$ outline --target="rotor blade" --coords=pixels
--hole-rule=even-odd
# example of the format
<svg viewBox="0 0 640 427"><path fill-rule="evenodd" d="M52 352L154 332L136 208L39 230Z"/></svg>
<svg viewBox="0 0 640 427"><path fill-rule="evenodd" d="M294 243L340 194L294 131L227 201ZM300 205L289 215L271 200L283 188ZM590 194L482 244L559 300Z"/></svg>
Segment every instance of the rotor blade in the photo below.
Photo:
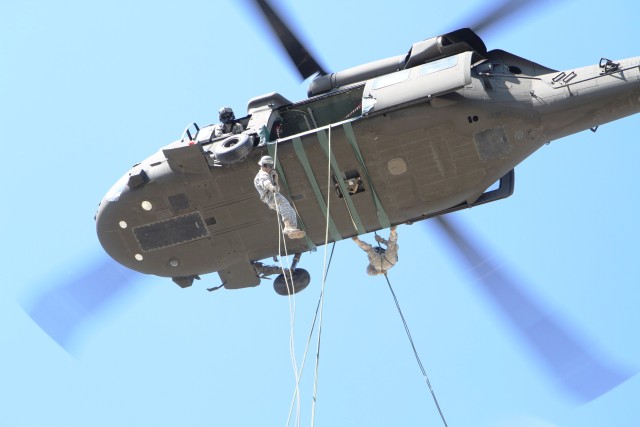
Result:
<svg viewBox="0 0 640 427"><path fill-rule="evenodd" d="M103 260L79 273L72 274L69 278L61 280L50 287L48 291L28 297L28 301L21 305L25 311L39 327L70 354L73 343L73 339L79 328L96 313L102 310L127 288L140 275L105 256Z"/></svg>
<svg viewBox="0 0 640 427"><path fill-rule="evenodd" d="M590 349L594 345L588 345L581 340L522 288L504 271L490 261L475 245L471 244L473 240L468 232L462 232L459 225L455 225L452 220L446 220L442 217L437 217L436 222L456 251L466 268L481 285L483 290L488 294L542 362L559 384L583 403L594 399L621 384L635 373L597 357Z"/></svg>
<svg viewBox="0 0 640 427"><path fill-rule="evenodd" d="M546 3L551 4L550 0L505 0L475 14L470 18L464 21L462 27L468 27L482 36L495 29L508 23L513 23L512 20L519 14L524 12L530 7L535 7L540 8ZM558 4L556 0L553 4Z"/></svg>
<svg viewBox="0 0 640 427"><path fill-rule="evenodd" d="M321 75L327 74L323 68L316 60L284 21L267 0L252 0L254 6L260 10L262 15L286 52L301 76L303 80L317 73Z"/></svg>

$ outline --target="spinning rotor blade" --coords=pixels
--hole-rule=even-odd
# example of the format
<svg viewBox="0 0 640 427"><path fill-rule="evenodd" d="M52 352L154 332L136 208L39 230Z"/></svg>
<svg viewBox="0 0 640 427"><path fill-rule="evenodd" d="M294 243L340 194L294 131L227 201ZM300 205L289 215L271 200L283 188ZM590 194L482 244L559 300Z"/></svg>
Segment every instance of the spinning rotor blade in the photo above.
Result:
<svg viewBox="0 0 640 427"><path fill-rule="evenodd" d="M267 0L252 0L255 7L260 10L262 15L297 69L303 80L317 73L323 75L327 73L311 54L298 38L294 34L290 28L273 8Z"/></svg>
<svg viewBox="0 0 640 427"><path fill-rule="evenodd" d="M453 246L464 266L472 275L501 310L515 329L519 333L561 386L567 390L583 403L596 398L619 385L635 374L595 355L589 348L594 346L583 342L521 287L498 266L491 263L490 259L482 255L480 250L471 243L474 239L467 233L463 233L457 224L438 216L436 222L448 241Z"/></svg>
<svg viewBox="0 0 640 427"><path fill-rule="evenodd" d="M99 263L85 270L55 284L46 293L32 296L22 307L37 325L65 350L71 352L74 335L83 324L98 311L103 309L125 290L139 274L117 263L110 258L105 257Z"/></svg>
<svg viewBox="0 0 640 427"><path fill-rule="evenodd" d="M517 14L522 13L529 7L542 7L545 3L551 3L547 0L506 0L476 14L471 18L466 20L462 26L469 27L477 33L482 36L500 26L504 25L509 20L515 17Z"/></svg>

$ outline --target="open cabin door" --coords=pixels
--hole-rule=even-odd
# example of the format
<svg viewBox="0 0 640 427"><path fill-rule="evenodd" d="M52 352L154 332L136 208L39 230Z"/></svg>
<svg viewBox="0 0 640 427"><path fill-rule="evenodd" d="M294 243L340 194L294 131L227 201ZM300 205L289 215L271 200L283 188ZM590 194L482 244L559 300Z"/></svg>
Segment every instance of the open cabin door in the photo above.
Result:
<svg viewBox="0 0 640 427"><path fill-rule="evenodd" d="M471 83L471 63L473 52L469 51L444 58L411 68L384 75L368 81L365 86L363 96L363 115L379 112L425 101L433 97L445 94L459 89Z"/></svg>

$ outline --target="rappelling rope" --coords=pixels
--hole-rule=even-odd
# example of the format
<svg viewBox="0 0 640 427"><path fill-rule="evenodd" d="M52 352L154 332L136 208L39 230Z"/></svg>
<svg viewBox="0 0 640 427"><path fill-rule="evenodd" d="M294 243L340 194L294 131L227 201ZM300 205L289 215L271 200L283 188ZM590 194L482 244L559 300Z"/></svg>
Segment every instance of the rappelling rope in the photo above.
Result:
<svg viewBox="0 0 640 427"><path fill-rule="evenodd" d="M280 218L279 205L274 193L274 200L276 208L276 215L278 226L278 248L279 260L284 280L288 291L288 295L290 320L290 354L295 378L297 399L296 412L297 425L300 425L300 405L298 385L299 385L299 380L297 362L295 354L295 318L296 310L295 295L293 291L293 273L290 268L285 269L282 259L282 247L284 247L285 256L288 264L288 253L285 236ZM278 144L275 144L274 159L274 171L278 152Z"/></svg>
<svg viewBox="0 0 640 427"><path fill-rule="evenodd" d="M305 364L307 356L314 330L319 311L322 298L322 291L320 297L318 301L313 320L306 345L300 369L298 376L298 381L300 380ZM291 417L294 404L296 400L298 391L298 385L297 383L294 393L290 407L289 413L286 426L288 427L290 422ZM332 248L328 263L325 270L325 279L328 274L333 256L336 242L333 242Z"/></svg>
<svg viewBox="0 0 640 427"><path fill-rule="evenodd" d="M342 195L345 205L353 226L357 233L364 231L363 227L359 228L360 220L356 221L356 218L352 212L349 204L351 196L345 187L338 165L335 164L334 175L337 184L337 188ZM328 174L331 175L332 170L331 166L333 161L335 163L335 159L332 159L330 144L332 124L327 126L328 135L326 143L326 148L324 148L323 138L325 138L324 130L317 133L320 142L329 161L329 165ZM329 184L330 186L330 179Z"/></svg>
<svg viewBox="0 0 640 427"><path fill-rule="evenodd" d="M407 323L401 309L397 298L391 284L386 271L385 270L384 275L398 311L404 326L404 328L412 348L415 357L436 406L436 407L445 426L448 427L446 420L440 407L429 379L417 351L414 343ZM382 256L391 265L393 265L386 256L386 250L380 246L380 243L376 237L376 241L379 249L382 249L378 253L380 256L380 266L382 270ZM378 237L377 233L374 232L375 236Z"/></svg>
<svg viewBox="0 0 640 427"><path fill-rule="evenodd" d="M315 421L315 408L317 400L317 390L320 352L322 325L323 316L324 294L327 272L327 249L329 234L330 202L331 182L331 127L328 128L328 144L327 187L327 204L325 234L325 249L323 269L323 276L320 297L319 312L318 333L316 359L313 394L311 420L311 427L314 427Z"/></svg>
<svg viewBox="0 0 640 427"><path fill-rule="evenodd" d="M391 284L386 272L384 275L398 311L401 318L408 338L412 348L415 357L432 397L441 418L445 427L448 427L448 425L438 402L436 396L426 372L422 363L419 356L414 343L407 323L404 317L397 298Z"/></svg>
<svg viewBox="0 0 640 427"><path fill-rule="evenodd" d="M290 349L296 383L293 397L287 421L287 427L291 419L294 403L297 402L296 421L296 425L300 425L300 401L299 384L314 328L317 318L318 322L318 334L313 396L312 405L311 426L313 427L315 422L315 405L317 401L317 391L321 337L323 314L324 294L328 270L333 254L334 243L328 263L327 261L329 230L331 182L331 127L328 128L328 154L327 193L325 236L325 240L324 244L325 248L323 268L323 276L320 296L314 319L305 350L300 370L298 371L295 355L294 337L295 319L295 299L293 291L294 284L291 269L288 269L289 275L289 280L287 280L287 273L281 260L280 261L290 298L290 315L291 321L290 344ZM280 221L278 221L279 227L279 254L281 254L281 245L284 244L285 256L288 256L286 242ZM279 220L280 217L277 199L275 199L276 211ZM277 143L274 152L274 165L277 160Z"/></svg>

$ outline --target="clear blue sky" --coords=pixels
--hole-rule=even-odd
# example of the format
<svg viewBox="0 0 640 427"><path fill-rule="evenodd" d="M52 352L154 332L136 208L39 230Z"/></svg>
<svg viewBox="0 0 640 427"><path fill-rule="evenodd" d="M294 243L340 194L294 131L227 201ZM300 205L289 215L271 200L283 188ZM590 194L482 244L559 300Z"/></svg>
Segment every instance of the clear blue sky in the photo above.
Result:
<svg viewBox="0 0 640 427"><path fill-rule="evenodd" d="M139 277L128 296L85 323L76 338L73 356L62 350L29 319L18 301L67 279L105 257L95 235L93 215L102 196L129 167L179 137L188 122L214 123L219 106L229 104L241 115L251 97L276 90L291 99L302 99L307 90L242 2L224 1L139 2L27 1L0 4L0 129L3 149L1 229L4 268L0 293L0 426L212 426L284 425L295 384L289 349L289 301L275 294L269 281L254 289L209 293L204 289L220 282L214 273L185 291L164 278ZM564 320L598 355L635 370L640 369L640 294L638 168L640 115L553 142L540 150L516 169L516 190L512 198L455 215L485 242L494 261L523 278L521 285ZM389 275L449 426L599 427L640 425L640 375L595 400L581 406L557 386L449 252L429 221L400 228L400 262ZM316 426L442 425L419 371L384 279L365 276L365 256L349 241L337 243L326 289L316 417ZM408 51L412 43L452 29L483 2L338 1L282 2L328 70L337 70ZM485 39L488 47L503 49L553 68L566 69L597 63L601 57L616 59L640 55L637 33L638 2L613 0L603 3L564 1ZM296 297L295 353L299 364L320 291L323 250L302 257L302 266L312 273L312 285ZM301 425L310 425L315 350L308 360L301 388Z"/></svg>

